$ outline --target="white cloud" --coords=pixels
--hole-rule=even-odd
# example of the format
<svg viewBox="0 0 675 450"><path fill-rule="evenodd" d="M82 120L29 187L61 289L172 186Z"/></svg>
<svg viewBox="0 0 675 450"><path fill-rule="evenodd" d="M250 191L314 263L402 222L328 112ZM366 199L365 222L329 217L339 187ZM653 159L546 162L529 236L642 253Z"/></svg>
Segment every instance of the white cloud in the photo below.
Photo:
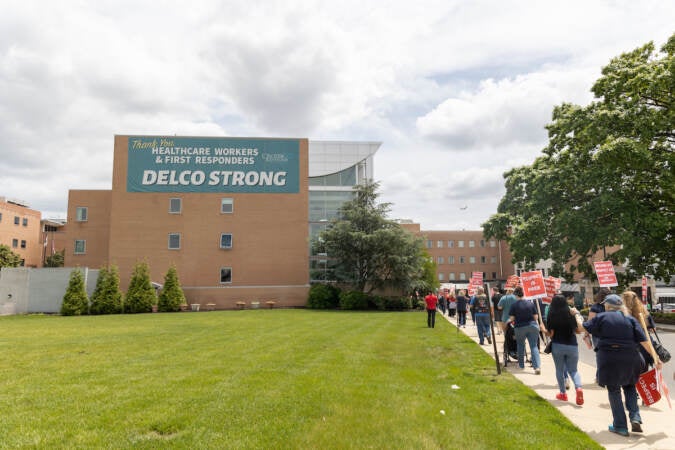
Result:
<svg viewBox="0 0 675 450"><path fill-rule="evenodd" d="M287 0L257 3L242 0L159 3L139 0L61 1L5 0L0 17L0 196L19 198L50 215L65 214L68 189L105 189L111 187L113 139L114 134L284 136L384 142L375 160L375 178L382 181L382 200L393 202L393 217L418 219L424 228L450 227L476 228L494 211L504 189L501 174L511 166L531 162L546 142L544 126L549 120L552 106L563 101L585 103L590 99L589 88L609 59L653 39L660 46L672 32L673 2L623 0L555 3L519 0L388 2Z"/></svg>
<svg viewBox="0 0 675 450"><path fill-rule="evenodd" d="M417 120L417 127L421 135L436 140L453 149L464 149L479 146L505 147L514 144L542 143L546 141L546 131L544 127L551 119L551 113L554 106L563 102L586 103L593 97L588 93L593 80L592 74L581 71L546 70L517 76L513 79L494 80L490 79L482 81L475 92L462 92L456 97L447 99L431 111Z"/></svg>

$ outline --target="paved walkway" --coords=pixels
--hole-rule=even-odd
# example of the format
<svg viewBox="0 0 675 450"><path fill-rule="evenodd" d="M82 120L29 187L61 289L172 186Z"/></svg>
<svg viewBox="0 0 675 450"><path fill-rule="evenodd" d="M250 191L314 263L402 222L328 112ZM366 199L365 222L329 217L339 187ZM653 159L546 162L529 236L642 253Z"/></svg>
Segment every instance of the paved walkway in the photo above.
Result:
<svg viewBox="0 0 675 450"><path fill-rule="evenodd" d="M578 367L584 388L584 396L585 402L583 406L576 406L573 385L569 397L570 401L565 402L554 399L558 391L552 356L541 353L542 362L541 375L535 375L533 369L528 364L524 370L517 369L517 362L511 362L501 371L510 373L562 412L568 419L601 445L607 449L656 449L671 450L675 449L675 410L670 410L665 397L651 407L640 406L640 411L643 422L643 433L631 433L629 437L624 437L608 432L608 425L612 422L610 409L606 390L593 383L595 376L595 367L580 362ZM467 317L467 325L461 331L478 343L477 329ZM501 362L503 349L503 335L498 333L496 341L497 352ZM494 345L481 346L486 352L494 357ZM445 317L452 325L456 327L456 318ZM671 392L671 404L675 407L675 393Z"/></svg>

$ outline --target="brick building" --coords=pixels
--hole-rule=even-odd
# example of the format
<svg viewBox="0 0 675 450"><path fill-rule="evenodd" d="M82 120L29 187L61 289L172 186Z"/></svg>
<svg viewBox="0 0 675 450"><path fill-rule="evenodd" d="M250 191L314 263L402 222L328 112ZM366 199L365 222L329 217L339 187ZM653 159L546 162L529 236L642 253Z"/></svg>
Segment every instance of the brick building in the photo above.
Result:
<svg viewBox="0 0 675 450"><path fill-rule="evenodd" d="M42 258L43 242L41 239L41 212L32 209L22 202L13 200L9 200L4 197L0 197L0 243L8 246L12 251L20 256L22 261L22 266L31 267L42 267Z"/></svg>
<svg viewBox="0 0 675 450"><path fill-rule="evenodd" d="M372 176L372 156L381 144L362 142L311 142L307 139L134 136L117 135L114 142L112 190L70 190L68 198L65 263L67 267L78 266L96 268L112 264L119 267L121 287L126 292L133 266L139 261L148 261L153 282L162 283L164 275L172 264L176 266L181 284L189 303L215 304L218 309L234 308L237 302L274 301L281 306L304 306L309 286L309 250L310 232L317 232L326 219L351 193L353 186Z"/></svg>

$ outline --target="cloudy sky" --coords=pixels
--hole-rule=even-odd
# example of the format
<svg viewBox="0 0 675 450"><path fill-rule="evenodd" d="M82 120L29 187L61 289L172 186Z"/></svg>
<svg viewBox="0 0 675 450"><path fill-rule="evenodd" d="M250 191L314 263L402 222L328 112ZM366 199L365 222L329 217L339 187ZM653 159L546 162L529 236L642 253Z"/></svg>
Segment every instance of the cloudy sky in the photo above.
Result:
<svg viewBox="0 0 675 450"><path fill-rule="evenodd" d="M495 210L504 191L502 173L515 166L531 163L547 142L545 127L554 105L564 102L585 104L592 100L590 88L611 58L653 40L659 48L675 30L675 1L640 0L547 2L531 0L353 1L262 1L0 0L0 196L24 201L48 218L65 218L68 189L111 189L113 136L119 134L290 137L307 137L314 140L362 140L383 142L375 161L375 179L381 183L381 200L392 203L391 218L412 219L426 229L477 229Z"/></svg>

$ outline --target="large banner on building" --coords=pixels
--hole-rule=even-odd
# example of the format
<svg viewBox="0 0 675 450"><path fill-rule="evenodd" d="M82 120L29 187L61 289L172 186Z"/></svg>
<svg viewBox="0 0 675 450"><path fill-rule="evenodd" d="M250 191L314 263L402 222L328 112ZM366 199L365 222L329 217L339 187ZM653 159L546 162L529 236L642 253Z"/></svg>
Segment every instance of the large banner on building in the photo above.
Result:
<svg viewBox="0 0 675 450"><path fill-rule="evenodd" d="M130 136L128 143L127 192L246 193L299 193L299 160L300 140L284 139L255 139L141 136L137 137Z"/></svg>

